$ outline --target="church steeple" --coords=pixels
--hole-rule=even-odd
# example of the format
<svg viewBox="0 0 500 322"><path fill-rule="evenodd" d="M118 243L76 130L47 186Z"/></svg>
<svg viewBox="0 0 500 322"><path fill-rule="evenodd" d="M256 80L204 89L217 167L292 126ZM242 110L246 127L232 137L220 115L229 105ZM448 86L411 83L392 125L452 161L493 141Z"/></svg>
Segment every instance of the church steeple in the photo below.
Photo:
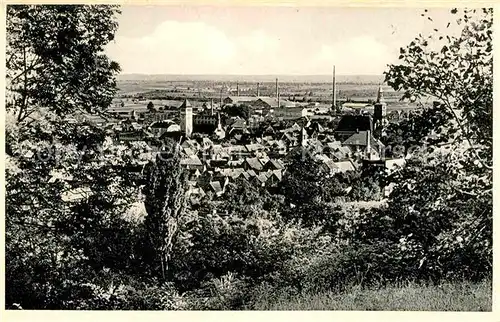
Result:
<svg viewBox="0 0 500 322"><path fill-rule="evenodd" d="M379 85L377 96L376 104L377 103L385 103L385 100L383 96L383 90L381 85Z"/></svg>
<svg viewBox="0 0 500 322"><path fill-rule="evenodd" d="M223 128L222 127L220 116L220 115L219 111L217 114L218 122L216 129L215 128L214 134L219 138L217 139L221 139L225 138L225 132Z"/></svg>

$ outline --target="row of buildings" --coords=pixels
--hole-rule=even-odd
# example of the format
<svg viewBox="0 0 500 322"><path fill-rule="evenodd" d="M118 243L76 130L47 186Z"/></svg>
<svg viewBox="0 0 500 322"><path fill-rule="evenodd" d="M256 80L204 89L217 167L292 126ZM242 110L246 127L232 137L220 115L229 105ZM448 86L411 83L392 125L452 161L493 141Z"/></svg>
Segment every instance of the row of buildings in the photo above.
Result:
<svg viewBox="0 0 500 322"><path fill-rule="evenodd" d="M166 137L172 137L181 142L182 154L181 164L189 173L189 194L194 203L209 192L217 196L222 195L228 184L240 178L244 178L257 185L272 187L277 185L286 171L286 156L299 147L312 155L330 175L340 172L354 171L367 162L377 162L387 166L398 162L384 159L385 146L374 134L378 128L383 127L386 111L386 104L380 87L376 102L370 109L359 109L354 113L314 119L314 113L310 113L311 107L280 99L278 92L276 98L252 96L230 96L225 98L217 105L213 101L200 104L192 104L187 98L178 106L168 106L136 110L121 106L110 108L109 113L117 118L114 122L103 122L102 126L112 128L114 133L118 132L116 140L120 142L130 141L143 142L151 147L150 153L158 152L155 145ZM231 108L235 108L243 104L248 106L251 112L248 119L237 117L229 117L223 112Z"/></svg>

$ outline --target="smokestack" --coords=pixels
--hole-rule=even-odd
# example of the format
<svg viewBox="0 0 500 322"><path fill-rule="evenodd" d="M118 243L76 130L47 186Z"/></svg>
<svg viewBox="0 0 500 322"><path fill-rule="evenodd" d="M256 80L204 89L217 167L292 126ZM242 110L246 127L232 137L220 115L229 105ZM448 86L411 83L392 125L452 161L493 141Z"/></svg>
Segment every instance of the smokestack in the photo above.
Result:
<svg viewBox="0 0 500 322"><path fill-rule="evenodd" d="M336 107L336 80L335 69L335 65L333 65L333 69L332 84L332 107L335 111Z"/></svg>
<svg viewBox="0 0 500 322"><path fill-rule="evenodd" d="M236 86L237 84L237 96L239 97L240 96L239 87L239 83L237 82Z"/></svg>
<svg viewBox="0 0 500 322"><path fill-rule="evenodd" d="M210 105L211 110L211 114L212 116L214 111L213 106L213 99L212 97Z"/></svg>
<svg viewBox="0 0 500 322"><path fill-rule="evenodd" d="M261 96L260 95L260 84L258 81L257 86L257 97Z"/></svg>
<svg viewBox="0 0 500 322"><path fill-rule="evenodd" d="M221 86L220 97L220 108L221 110L223 105L222 94L223 90L223 86Z"/></svg>
<svg viewBox="0 0 500 322"><path fill-rule="evenodd" d="M279 91L278 78L276 78L276 96L278 104L278 109L280 106L280 100Z"/></svg>

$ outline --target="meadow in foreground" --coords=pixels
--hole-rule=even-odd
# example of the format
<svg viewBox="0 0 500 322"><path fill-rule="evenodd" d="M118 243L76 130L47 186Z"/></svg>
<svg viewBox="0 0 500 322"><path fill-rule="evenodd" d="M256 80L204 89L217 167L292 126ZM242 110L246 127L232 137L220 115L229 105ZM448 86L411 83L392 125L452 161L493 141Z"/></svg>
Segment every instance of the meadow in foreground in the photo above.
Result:
<svg viewBox="0 0 500 322"><path fill-rule="evenodd" d="M259 310L367 310L376 311L380 310L403 311L483 311L487 312L492 310L492 288L491 281L486 280L479 283L461 282L446 283L435 286L424 286L411 283L390 286L377 289L365 289L355 286L340 294L332 292L326 292L314 294L308 293L292 297L285 294L276 294L272 296L268 293L260 295L250 309Z"/></svg>

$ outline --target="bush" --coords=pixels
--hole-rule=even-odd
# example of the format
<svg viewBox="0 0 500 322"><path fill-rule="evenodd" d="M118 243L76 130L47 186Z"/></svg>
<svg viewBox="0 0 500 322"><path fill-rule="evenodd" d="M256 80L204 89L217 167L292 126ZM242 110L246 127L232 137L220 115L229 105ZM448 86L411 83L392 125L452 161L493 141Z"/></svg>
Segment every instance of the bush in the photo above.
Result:
<svg viewBox="0 0 500 322"><path fill-rule="evenodd" d="M266 218L260 213L244 219L235 215L222 215L210 213L193 215L193 220L184 227L182 247L177 246L172 257L172 269L175 280L180 290L185 291L200 287L202 283L215 278L219 278L231 272L250 279L258 279L262 276L280 269L280 267L293 250L293 242L287 240L284 227L279 225L276 221Z"/></svg>
<svg viewBox="0 0 500 322"><path fill-rule="evenodd" d="M202 284L201 287L192 292L189 292L189 307L193 310L230 310L241 309L244 305L248 303L250 299L249 286L247 282L231 272L230 272L218 278L213 278Z"/></svg>

